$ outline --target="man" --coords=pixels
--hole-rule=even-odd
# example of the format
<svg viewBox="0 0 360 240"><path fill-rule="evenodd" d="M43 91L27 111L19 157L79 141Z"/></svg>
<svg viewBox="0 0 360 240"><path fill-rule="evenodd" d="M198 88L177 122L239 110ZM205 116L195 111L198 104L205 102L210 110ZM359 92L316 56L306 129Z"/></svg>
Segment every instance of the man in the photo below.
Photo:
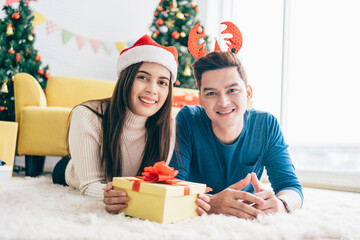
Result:
<svg viewBox="0 0 360 240"><path fill-rule="evenodd" d="M170 165L179 171L178 178L190 181L204 183L214 189L209 195L211 208L208 213L226 214L248 219L254 219L259 215L280 212L288 212L301 207L303 198L301 186L295 173L283 136L276 118L270 114L252 109L247 110L247 104L252 96L252 87L248 85L245 71L235 54L228 52L213 52L198 59L193 65L194 74L199 88L200 106L186 106L177 114L177 149L174 153ZM265 167L274 191L263 189L259 181L263 173ZM203 206L204 211L209 209Z"/></svg>

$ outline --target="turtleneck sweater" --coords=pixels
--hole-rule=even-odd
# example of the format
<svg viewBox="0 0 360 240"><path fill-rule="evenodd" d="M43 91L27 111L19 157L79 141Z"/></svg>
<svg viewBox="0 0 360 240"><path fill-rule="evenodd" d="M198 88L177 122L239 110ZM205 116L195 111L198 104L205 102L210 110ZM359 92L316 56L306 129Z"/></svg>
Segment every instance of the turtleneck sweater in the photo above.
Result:
<svg viewBox="0 0 360 240"><path fill-rule="evenodd" d="M105 185L104 169L100 165L103 145L102 130L102 119L86 107L79 105L73 110L69 132L69 147L71 155L71 159L69 162L65 171L65 178L68 185L80 190L81 194L99 199L103 199L103 189ZM122 172L121 176L135 176L141 165L145 144L145 136L146 134L145 123L148 117L140 116L133 113L129 110L126 114L121 138ZM169 156L166 162L169 163L174 149L175 141L175 120L172 118L172 124ZM90 106L95 110L99 106Z"/></svg>

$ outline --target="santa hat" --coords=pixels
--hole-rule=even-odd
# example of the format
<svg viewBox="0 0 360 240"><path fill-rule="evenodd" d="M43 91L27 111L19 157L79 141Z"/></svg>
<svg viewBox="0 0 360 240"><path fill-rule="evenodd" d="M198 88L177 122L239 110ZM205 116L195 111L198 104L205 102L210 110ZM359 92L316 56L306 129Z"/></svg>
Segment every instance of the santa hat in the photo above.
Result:
<svg viewBox="0 0 360 240"><path fill-rule="evenodd" d="M169 69L172 75L172 81L175 82L177 77L178 57L178 53L175 47L165 47L158 44L151 39L148 35L145 35L135 42L133 46L125 49L121 52L118 58L117 67L117 76L119 77L120 73L125 69L131 65L141 62L152 62L160 64Z"/></svg>

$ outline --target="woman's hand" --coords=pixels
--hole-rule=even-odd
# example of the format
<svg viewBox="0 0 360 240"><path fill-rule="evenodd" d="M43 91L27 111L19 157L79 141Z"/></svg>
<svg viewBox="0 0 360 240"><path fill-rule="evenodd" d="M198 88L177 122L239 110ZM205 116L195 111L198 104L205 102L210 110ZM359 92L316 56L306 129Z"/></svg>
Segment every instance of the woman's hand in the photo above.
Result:
<svg viewBox="0 0 360 240"><path fill-rule="evenodd" d="M127 197L126 192L119 190L114 190L112 186L112 182L108 182L106 186L103 188L104 192L104 197L103 202L104 202L106 206L105 207L106 211L112 214L116 214L122 209L126 208L127 206L126 202L128 202L129 198Z"/></svg>
<svg viewBox="0 0 360 240"><path fill-rule="evenodd" d="M210 200L209 196L208 196L204 194L199 194L197 199L196 202L197 203L199 207L197 208L197 212L200 216L204 214L206 214L206 212L210 211L210 203L209 205Z"/></svg>

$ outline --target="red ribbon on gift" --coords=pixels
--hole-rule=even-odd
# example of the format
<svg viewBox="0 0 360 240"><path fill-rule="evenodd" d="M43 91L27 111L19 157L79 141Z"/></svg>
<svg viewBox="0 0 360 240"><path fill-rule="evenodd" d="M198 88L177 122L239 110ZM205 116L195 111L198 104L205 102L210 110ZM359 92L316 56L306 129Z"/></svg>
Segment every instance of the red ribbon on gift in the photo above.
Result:
<svg viewBox="0 0 360 240"><path fill-rule="evenodd" d="M143 179L141 180L131 180L135 182L134 183L132 187L132 190L138 192L140 187L141 182L162 183L173 185L182 186L184 186L184 195L189 195L190 193L190 188L188 185L182 184L178 184L178 183L183 181L174 177L178 174L178 171L173 168L166 165L165 161L161 161L156 163L155 162L154 166L145 167L142 176L137 176L137 178Z"/></svg>

